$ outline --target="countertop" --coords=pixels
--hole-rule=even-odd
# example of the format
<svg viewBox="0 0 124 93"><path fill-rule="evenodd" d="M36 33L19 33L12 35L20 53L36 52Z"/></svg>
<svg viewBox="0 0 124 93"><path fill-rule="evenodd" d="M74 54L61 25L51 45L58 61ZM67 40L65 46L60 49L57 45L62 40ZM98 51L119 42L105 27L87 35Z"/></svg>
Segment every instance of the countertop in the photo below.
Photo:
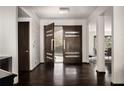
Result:
<svg viewBox="0 0 124 93"><path fill-rule="evenodd" d="M11 56L0 56L0 60L5 60L3 59L11 58Z"/></svg>
<svg viewBox="0 0 124 93"><path fill-rule="evenodd" d="M11 75L15 76L16 76L16 75L10 72L0 69L0 79L10 76L13 76Z"/></svg>

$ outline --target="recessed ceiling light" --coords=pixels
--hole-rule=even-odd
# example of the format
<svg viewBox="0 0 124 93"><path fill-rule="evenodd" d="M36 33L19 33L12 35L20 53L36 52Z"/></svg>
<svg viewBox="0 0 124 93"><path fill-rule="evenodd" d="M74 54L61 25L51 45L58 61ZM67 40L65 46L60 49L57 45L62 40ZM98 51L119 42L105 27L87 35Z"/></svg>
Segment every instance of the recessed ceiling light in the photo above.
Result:
<svg viewBox="0 0 124 93"><path fill-rule="evenodd" d="M60 15L61 14L65 14L69 13L69 8L65 7L60 7L59 10Z"/></svg>

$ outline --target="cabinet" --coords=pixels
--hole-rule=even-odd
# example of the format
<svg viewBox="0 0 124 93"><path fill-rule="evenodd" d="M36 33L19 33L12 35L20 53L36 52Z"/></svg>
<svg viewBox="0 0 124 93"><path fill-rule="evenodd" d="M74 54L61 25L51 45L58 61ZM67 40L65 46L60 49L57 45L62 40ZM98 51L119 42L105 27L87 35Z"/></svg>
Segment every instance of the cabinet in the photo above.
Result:
<svg viewBox="0 0 124 93"><path fill-rule="evenodd" d="M12 57L10 57L0 56L0 69L6 70L7 71L12 72Z"/></svg>
<svg viewBox="0 0 124 93"><path fill-rule="evenodd" d="M13 85L14 79L16 76L16 75L10 72L0 69L0 86L12 86Z"/></svg>

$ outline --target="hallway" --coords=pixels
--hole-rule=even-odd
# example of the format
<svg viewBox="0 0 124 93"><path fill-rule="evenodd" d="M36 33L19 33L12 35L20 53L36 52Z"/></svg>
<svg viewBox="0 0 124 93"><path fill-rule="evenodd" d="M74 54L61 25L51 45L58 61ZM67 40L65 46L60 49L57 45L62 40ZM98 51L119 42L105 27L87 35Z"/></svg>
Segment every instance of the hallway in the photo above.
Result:
<svg viewBox="0 0 124 93"><path fill-rule="evenodd" d="M41 64L35 69L31 72L24 72L20 73L20 77L19 79L20 83L17 85L26 85L24 86L31 85L36 86L40 85L45 86L53 86L51 85L58 86L64 86L62 85L69 86L93 86L100 85L104 86L105 85L109 86L110 84L110 82L111 72L109 72L111 68L111 64L109 63L106 64L106 73L104 77L104 73L100 73L99 75L96 75L96 65L92 63L90 64L74 65L67 65L60 63L55 63L55 65L49 65Z"/></svg>

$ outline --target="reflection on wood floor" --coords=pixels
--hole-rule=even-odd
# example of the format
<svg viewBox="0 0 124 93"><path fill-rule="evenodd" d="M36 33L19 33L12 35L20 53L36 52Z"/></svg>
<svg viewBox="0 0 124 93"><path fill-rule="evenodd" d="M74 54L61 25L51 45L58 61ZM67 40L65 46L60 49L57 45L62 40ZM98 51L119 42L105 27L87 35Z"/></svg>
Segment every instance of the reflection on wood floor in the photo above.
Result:
<svg viewBox="0 0 124 93"><path fill-rule="evenodd" d="M20 73L19 78L19 84L17 85L24 85L41 86L93 86L102 85L102 86L106 85L110 85L111 69L111 65L110 63L106 63L106 73L101 73L97 74L96 69L96 65L92 63L88 64L73 65L69 65L61 63L55 63L54 65L50 65L40 64L36 69L31 72L24 72Z"/></svg>

